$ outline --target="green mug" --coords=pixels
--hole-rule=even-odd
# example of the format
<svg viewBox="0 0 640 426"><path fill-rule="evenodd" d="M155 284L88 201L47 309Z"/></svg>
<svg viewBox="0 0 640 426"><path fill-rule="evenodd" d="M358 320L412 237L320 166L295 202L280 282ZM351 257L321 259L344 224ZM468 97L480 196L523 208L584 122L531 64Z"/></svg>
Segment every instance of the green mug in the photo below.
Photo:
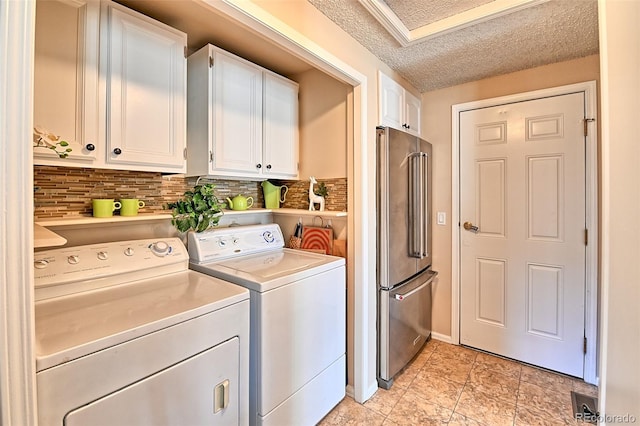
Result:
<svg viewBox="0 0 640 426"><path fill-rule="evenodd" d="M109 217L113 216L114 211L121 208L121 203L113 200L115 199L92 199L93 215L95 217Z"/></svg>
<svg viewBox="0 0 640 426"><path fill-rule="evenodd" d="M138 210L146 205L145 204L144 201L136 199L120 199L121 204L120 215L123 216L134 216L138 215Z"/></svg>

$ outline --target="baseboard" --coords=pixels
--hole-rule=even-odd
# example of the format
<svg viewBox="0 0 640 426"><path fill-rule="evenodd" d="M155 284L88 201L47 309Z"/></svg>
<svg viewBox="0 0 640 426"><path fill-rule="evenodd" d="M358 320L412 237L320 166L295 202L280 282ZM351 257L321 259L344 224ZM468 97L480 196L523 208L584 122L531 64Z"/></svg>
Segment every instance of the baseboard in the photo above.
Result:
<svg viewBox="0 0 640 426"><path fill-rule="evenodd" d="M432 339L440 341L451 344L457 344L459 343L454 343L451 336L449 335L444 335L439 333L433 332L431 334Z"/></svg>
<svg viewBox="0 0 640 426"><path fill-rule="evenodd" d="M347 396L348 396L355 399L354 397L355 393L354 394L354 389L353 385L347 385L345 391Z"/></svg>

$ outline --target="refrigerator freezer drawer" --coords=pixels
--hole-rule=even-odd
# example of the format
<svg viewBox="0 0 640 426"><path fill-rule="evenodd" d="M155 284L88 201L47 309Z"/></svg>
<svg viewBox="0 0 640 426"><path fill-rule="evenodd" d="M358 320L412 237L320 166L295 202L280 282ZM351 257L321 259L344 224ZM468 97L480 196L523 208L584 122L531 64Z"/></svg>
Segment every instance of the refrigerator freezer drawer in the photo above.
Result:
<svg viewBox="0 0 640 426"><path fill-rule="evenodd" d="M391 290L381 290L379 295L380 299L380 335L379 339L380 367L378 382L381 387L388 389L391 385L394 377L419 351L431 335L431 283L436 274L428 270L428 272L405 284Z"/></svg>

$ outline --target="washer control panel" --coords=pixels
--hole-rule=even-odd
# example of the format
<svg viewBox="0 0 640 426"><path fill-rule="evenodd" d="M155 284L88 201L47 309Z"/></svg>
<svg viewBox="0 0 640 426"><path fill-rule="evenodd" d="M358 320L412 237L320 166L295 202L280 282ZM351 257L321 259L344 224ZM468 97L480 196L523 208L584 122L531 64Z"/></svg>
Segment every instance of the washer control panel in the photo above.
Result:
<svg viewBox="0 0 640 426"><path fill-rule="evenodd" d="M190 232L188 238L189 255L191 262L202 263L274 249L284 248L284 237L278 224L264 224L259 225L242 226L214 229L200 233Z"/></svg>
<svg viewBox="0 0 640 426"><path fill-rule="evenodd" d="M188 254L180 238L167 238L165 239L150 239L115 242L54 249L34 253L34 275L36 288L71 282L102 278L114 275L120 275L135 272L141 275L144 270L152 271L168 265L179 265L180 268L187 269ZM157 273L149 272L150 276Z"/></svg>

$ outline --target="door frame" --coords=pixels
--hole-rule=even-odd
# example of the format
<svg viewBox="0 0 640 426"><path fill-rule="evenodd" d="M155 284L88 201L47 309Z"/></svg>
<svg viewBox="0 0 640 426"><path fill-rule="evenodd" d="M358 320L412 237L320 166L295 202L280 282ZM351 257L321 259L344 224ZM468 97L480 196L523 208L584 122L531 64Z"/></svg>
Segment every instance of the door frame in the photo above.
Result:
<svg viewBox="0 0 640 426"><path fill-rule="evenodd" d="M596 81L584 82L476 101L453 105L452 111L452 262L451 295L452 299L451 320L451 343L460 345L460 209L460 134L459 130L460 114L466 111L500 105L574 93L584 93L586 119L597 119L597 91ZM588 243L586 249L585 280L585 335L587 341L584 365L584 381L597 385L597 339L598 319L597 315L598 297L598 170L597 162L598 132L597 121L588 121L585 152L585 204L586 224L588 231Z"/></svg>

